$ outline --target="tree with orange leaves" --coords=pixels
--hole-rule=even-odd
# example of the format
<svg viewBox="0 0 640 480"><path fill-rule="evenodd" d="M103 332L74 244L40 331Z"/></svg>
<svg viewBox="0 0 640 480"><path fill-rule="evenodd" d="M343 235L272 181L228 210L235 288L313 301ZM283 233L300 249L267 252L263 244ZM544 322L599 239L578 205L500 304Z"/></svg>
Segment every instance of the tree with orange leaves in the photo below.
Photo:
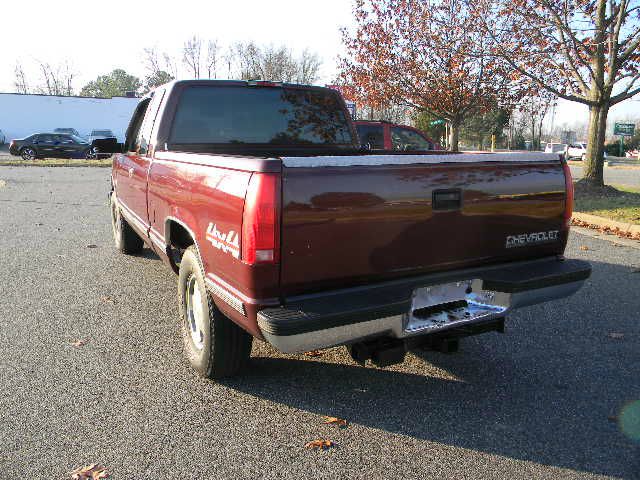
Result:
<svg viewBox="0 0 640 480"><path fill-rule="evenodd" d="M485 46L488 42L486 33L478 27L476 19L464 0L355 0L354 10L356 25L355 33L343 29L343 40L348 54L340 60L340 82L344 85L343 90L349 99L378 109L391 104L406 105L446 120L449 126L449 149L458 150L459 129L466 116L484 112L515 99L517 77L510 75L503 62L489 55Z"/></svg>
<svg viewBox="0 0 640 480"><path fill-rule="evenodd" d="M600 188L603 184L603 150L608 113L611 107L640 93L640 0L467 0L470 8L476 9L477 22L491 39L491 51L505 61L535 88L545 90L558 97L588 106L590 114L584 173L584 182Z"/></svg>

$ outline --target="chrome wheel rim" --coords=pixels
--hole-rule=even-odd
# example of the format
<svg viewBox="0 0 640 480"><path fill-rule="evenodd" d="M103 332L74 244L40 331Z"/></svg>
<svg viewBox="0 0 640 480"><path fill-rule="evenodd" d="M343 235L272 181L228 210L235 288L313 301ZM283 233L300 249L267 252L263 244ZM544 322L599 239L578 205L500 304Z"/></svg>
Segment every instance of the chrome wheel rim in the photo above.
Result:
<svg viewBox="0 0 640 480"><path fill-rule="evenodd" d="M31 149L27 149L23 152L22 156L24 160L33 160L35 156L35 152Z"/></svg>
<svg viewBox="0 0 640 480"><path fill-rule="evenodd" d="M203 307L202 297L197 284L196 276L192 274L187 280L186 291L186 319L191 337L191 341L197 350L202 350L204 347L205 330L204 332L205 318L205 313Z"/></svg>

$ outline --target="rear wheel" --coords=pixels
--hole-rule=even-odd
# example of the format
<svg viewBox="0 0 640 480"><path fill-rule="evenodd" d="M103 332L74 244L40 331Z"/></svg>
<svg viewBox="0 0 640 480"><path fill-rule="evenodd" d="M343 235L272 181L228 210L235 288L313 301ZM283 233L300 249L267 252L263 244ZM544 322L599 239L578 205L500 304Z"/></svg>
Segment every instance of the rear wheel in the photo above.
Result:
<svg viewBox="0 0 640 480"><path fill-rule="evenodd" d="M113 235L116 248L123 254L135 254L140 252L143 247L143 241L122 216L121 211L116 202L113 193L111 196L111 211Z"/></svg>
<svg viewBox="0 0 640 480"><path fill-rule="evenodd" d="M20 154L24 161L31 161L36 159L37 155L34 149L30 147L26 147L21 150Z"/></svg>
<svg viewBox="0 0 640 480"><path fill-rule="evenodd" d="M206 289L203 270L196 246L191 246L185 250L180 263L178 286L178 293L181 318L181 328L186 356L193 367L201 376L216 379L235 375L247 363L251 351L252 337L218 310Z"/></svg>
<svg viewBox="0 0 640 480"><path fill-rule="evenodd" d="M98 159L98 157L99 151L97 147L92 147L87 150L86 150L84 154L84 158L89 160Z"/></svg>

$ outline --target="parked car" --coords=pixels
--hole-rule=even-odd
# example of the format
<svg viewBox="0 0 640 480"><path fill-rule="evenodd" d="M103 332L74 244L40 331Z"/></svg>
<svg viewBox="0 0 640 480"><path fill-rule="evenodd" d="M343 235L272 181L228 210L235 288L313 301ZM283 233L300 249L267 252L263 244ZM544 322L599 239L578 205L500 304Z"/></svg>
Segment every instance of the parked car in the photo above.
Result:
<svg viewBox="0 0 640 480"><path fill-rule="evenodd" d="M585 159L587 150L587 143L574 143L568 145L566 149L566 156L567 160L576 159L580 159L582 162ZM603 153L604 158L607 158L607 153L605 150Z"/></svg>
<svg viewBox="0 0 640 480"><path fill-rule="evenodd" d="M94 158L92 153L91 146L86 140L71 134L49 133L38 133L22 139L11 140L9 150L10 154L20 156L25 160L34 160L40 158Z"/></svg>
<svg viewBox="0 0 640 480"><path fill-rule="evenodd" d="M6 142L6 137L2 130L0 130L0 145L4 145Z"/></svg>
<svg viewBox="0 0 640 480"><path fill-rule="evenodd" d="M547 143L545 149L545 153L566 153L567 145L568 144L558 143Z"/></svg>
<svg viewBox="0 0 640 480"><path fill-rule="evenodd" d="M383 121L356 121L355 124L361 144L371 150L385 150L418 151L441 150L440 146L427 136L420 130L410 126L391 123Z"/></svg>
<svg viewBox="0 0 640 480"><path fill-rule="evenodd" d="M89 143L93 143L94 140L110 138L116 138L116 136L111 129L102 129L100 130L92 130L88 138Z"/></svg>
<svg viewBox="0 0 640 480"><path fill-rule="evenodd" d="M192 80L170 82L141 99L130 122L122 151L114 156L110 198L113 237L116 248L124 254L137 254L146 243L178 276L179 309L186 356L200 375L216 378L235 374L249 359L253 337L266 341L284 352L297 352L346 344L356 362L371 360L381 367L402 361L408 348L454 349L459 337L504 329L505 316L515 309L576 293L592 270L587 262L563 258L572 214L573 185L569 168L559 155L530 154L420 154L385 150L365 152L360 147L353 123L339 92L325 88L261 82Z"/></svg>

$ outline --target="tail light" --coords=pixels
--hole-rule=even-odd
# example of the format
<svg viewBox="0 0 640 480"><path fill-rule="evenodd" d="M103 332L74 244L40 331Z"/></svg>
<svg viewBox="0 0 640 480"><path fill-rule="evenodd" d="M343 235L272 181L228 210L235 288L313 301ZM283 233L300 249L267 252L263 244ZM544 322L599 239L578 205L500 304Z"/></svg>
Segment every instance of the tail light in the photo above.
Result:
<svg viewBox="0 0 640 480"><path fill-rule="evenodd" d="M242 261L248 264L278 263L279 259L279 244L280 240L279 223L279 176L272 174L254 173L250 179L245 200L242 228Z"/></svg>
<svg viewBox="0 0 640 480"><path fill-rule="evenodd" d="M564 216L564 226L567 230L570 225L572 216L574 199L574 187L571 173L570 168L566 161L562 160L562 163L565 180L565 188L566 194Z"/></svg>

